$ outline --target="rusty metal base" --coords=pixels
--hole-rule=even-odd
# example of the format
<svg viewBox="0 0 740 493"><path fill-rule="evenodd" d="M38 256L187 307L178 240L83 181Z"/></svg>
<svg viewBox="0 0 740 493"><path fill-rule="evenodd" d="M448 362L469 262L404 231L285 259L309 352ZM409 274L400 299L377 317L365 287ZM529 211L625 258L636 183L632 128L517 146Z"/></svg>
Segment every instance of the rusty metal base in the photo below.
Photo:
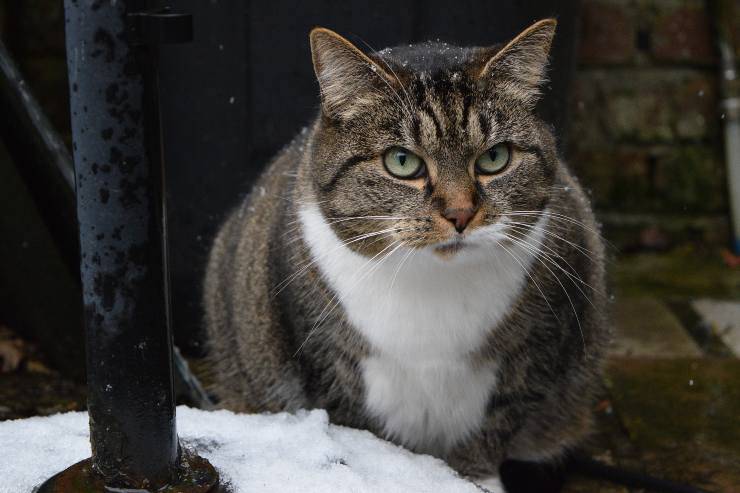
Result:
<svg viewBox="0 0 740 493"><path fill-rule="evenodd" d="M182 464L177 484L170 485L154 490L143 488L119 488L106 486L102 477L92 468L92 460L89 458L77 463L55 475L34 490L34 493L151 493L213 493L226 493L226 490L220 487L218 474L214 467L205 459L193 454L183 451Z"/></svg>

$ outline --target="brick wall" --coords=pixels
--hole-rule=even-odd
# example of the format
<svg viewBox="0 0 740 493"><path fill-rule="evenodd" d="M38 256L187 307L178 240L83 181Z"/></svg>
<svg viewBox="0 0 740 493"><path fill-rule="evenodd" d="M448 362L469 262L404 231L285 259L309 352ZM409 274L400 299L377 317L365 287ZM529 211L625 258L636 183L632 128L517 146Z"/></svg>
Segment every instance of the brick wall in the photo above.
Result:
<svg viewBox="0 0 740 493"><path fill-rule="evenodd" d="M640 243L648 229L653 242L657 234L663 244L690 238L720 243L727 234L727 197L722 147L721 116L718 110L718 71L712 20L703 0L584 0L578 67L571 102L571 125L567 147L569 161L591 193L596 206L608 229L626 242Z"/></svg>

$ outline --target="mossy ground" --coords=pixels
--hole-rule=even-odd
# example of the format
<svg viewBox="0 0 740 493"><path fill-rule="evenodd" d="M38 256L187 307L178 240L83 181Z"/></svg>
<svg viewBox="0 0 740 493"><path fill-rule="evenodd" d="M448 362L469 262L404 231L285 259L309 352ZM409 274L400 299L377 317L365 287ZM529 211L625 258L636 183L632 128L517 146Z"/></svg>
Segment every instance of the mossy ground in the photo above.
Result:
<svg viewBox="0 0 740 493"><path fill-rule="evenodd" d="M613 360L609 366L607 384L611 399L612 415L618 424L606 429L619 435L605 442L615 461L656 476L718 492L730 492L740 484L740 360L723 358L679 358L675 359L624 358ZM621 439L630 446L614 447L615 442Z"/></svg>
<svg viewBox="0 0 740 493"><path fill-rule="evenodd" d="M740 269L728 268L716 250L706 250L687 245L664 253L639 253L621 256L613 263L611 273L617 295L653 297L667 299L676 298L707 297L734 300L740 300Z"/></svg>
<svg viewBox="0 0 740 493"><path fill-rule="evenodd" d="M696 334L689 325L694 322L683 312L692 298L740 299L740 269L727 267L718 252L686 245L668 252L637 253L619 256L611 266L611 278L617 301L615 309L629 304L629 300L638 300L638 306L662 305L661 310L619 315L616 319L632 328L640 326L647 332L641 339L638 331L629 330L629 336L648 349L633 357L612 357L608 366L603 400L596 413L598 429L586 447L592 455L609 464L705 489L712 492L740 492L740 360L725 348L716 348L716 341L697 340ZM569 493L594 492L635 493L642 491L580 478L571 478L564 490ZM694 338L702 352L697 358L695 349L680 354L684 343L659 339L675 337L676 323L683 324L681 338ZM656 348L677 348L676 354L658 350L651 356L649 348L657 339ZM675 314L669 331L662 321L668 309Z"/></svg>

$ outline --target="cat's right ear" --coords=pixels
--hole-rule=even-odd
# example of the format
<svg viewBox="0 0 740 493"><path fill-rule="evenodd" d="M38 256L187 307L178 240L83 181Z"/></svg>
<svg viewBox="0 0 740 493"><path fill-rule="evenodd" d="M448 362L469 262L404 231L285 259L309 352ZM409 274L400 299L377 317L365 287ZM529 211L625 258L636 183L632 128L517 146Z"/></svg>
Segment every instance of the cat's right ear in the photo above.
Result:
<svg viewBox="0 0 740 493"><path fill-rule="evenodd" d="M382 86L392 84L393 80L386 71L347 40L334 32L325 28L317 27L310 32L310 44L314 69L320 87L322 110L327 117L334 119L345 119L360 111L362 107L371 104L383 95Z"/></svg>
<svg viewBox="0 0 740 493"><path fill-rule="evenodd" d="M548 62L549 54L557 24L556 19L545 19L535 23L526 29L496 53L485 65L479 76L481 80L492 84L495 89L523 102L528 105L533 106L541 95L541 89L547 81L546 73Z"/></svg>

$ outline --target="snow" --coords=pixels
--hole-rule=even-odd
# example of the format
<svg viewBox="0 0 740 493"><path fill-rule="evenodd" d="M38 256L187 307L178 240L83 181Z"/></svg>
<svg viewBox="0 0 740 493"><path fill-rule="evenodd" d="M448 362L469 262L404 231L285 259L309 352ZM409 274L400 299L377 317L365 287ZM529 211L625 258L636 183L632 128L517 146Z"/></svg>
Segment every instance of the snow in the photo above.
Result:
<svg viewBox="0 0 740 493"><path fill-rule="evenodd" d="M225 410L207 411L177 407L178 431L182 445L196 450L219 470L223 482L230 484L234 493L253 491L268 492L430 492L471 493L481 491L472 483L461 478L441 460L428 456L415 454L376 437L368 432L330 424L326 412L321 410L259 415L237 414ZM0 448L3 452L0 461L0 493L15 493L28 492L53 474L90 455L88 436L88 418L86 413L66 413L52 416L0 422Z"/></svg>

